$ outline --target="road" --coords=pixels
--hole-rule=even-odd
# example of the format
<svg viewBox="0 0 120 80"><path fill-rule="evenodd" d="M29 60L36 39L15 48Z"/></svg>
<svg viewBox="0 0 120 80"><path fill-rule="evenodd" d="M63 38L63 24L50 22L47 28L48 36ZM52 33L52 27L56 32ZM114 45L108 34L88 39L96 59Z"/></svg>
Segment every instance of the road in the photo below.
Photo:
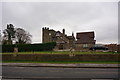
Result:
<svg viewBox="0 0 120 80"><path fill-rule="evenodd" d="M95 79L100 78L105 79L103 78L107 79L106 78L108 79L113 78L118 78L118 68L62 68L58 67L60 68L54 67L17 67L13 66L15 67L9 66L3 66L2 69L2 74L3 78L10 78L14 79L15 78L19 79L21 78L25 79L29 78L29 79L31 78L32 80L35 79L42 78L40 79L47 78L45 79L50 78L87 78L85 79L89 78L93 78Z"/></svg>

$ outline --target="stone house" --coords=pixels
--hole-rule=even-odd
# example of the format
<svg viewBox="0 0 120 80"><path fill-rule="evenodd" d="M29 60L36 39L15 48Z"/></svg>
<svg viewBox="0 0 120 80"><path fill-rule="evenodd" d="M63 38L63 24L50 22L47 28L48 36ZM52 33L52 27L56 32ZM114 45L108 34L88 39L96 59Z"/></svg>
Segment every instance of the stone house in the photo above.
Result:
<svg viewBox="0 0 120 80"><path fill-rule="evenodd" d="M81 32L76 34L76 39L77 39L76 41L74 36L73 32L71 36L67 36L65 33L65 29L62 30L62 32L53 30L54 29L50 29L45 27L43 28L42 29L42 41L43 43L52 42L56 42L57 44L54 50L69 50L73 49L77 51L89 50L89 48L95 45L96 40L94 40L94 36L95 38L94 33L95 32Z"/></svg>
<svg viewBox="0 0 120 80"><path fill-rule="evenodd" d="M73 32L71 36L67 36L65 33L65 29L62 30L62 32L53 30L54 29L50 29L45 27L43 28L42 29L42 41L43 43L52 42L56 42L57 43L55 49L53 50L69 50L72 46L73 48L73 44L75 43L75 38Z"/></svg>

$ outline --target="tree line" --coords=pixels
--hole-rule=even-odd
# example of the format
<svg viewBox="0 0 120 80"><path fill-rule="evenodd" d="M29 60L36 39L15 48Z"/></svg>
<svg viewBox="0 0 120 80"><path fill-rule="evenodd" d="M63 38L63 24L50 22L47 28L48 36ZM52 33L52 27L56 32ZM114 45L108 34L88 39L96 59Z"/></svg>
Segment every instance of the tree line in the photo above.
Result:
<svg viewBox="0 0 120 80"><path fill-rule="evenodd" d="M32 35L27 31L22 28L16 28L12 25L14 24L7 24L7 28L2 31L3 35L3 37L0 33L1 39L2 37L1 43L4 44L30 44L32 42L31 39Z"/></svg>

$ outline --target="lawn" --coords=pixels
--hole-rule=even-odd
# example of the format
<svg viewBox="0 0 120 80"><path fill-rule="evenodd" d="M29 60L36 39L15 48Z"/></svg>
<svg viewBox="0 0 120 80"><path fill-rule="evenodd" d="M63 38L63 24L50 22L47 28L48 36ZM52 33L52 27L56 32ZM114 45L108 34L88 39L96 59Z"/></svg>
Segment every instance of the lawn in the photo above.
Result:
<svg viewBox="0 0 120 80"><path fill-rule="evenodd" d="M94 51L88 52L84 52L76 51L72 52L68 51L43 51L39 52L19 52L16 54L119 54L115 52L92 52ZM7 52L5 53L0 53L3 54L14 54L14 52Z"/></svg>

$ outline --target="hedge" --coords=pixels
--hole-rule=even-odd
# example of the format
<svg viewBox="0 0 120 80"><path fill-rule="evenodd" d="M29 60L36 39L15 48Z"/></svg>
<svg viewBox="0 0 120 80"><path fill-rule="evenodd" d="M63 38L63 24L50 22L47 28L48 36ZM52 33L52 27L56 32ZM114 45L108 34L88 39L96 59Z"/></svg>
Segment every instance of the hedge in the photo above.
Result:
<svg viewBox="0 0 120 80"><path fill-rule="evenodd" d="M13 52L15 47L17 47L19 52L25 52L38 51L49 51L53 50L53 49L56 45L56 43L54 42L49 42L51 43L47 43L35 44L18 44L14 45L16 44L10 45L2 45L2 52Z"/></svg>

